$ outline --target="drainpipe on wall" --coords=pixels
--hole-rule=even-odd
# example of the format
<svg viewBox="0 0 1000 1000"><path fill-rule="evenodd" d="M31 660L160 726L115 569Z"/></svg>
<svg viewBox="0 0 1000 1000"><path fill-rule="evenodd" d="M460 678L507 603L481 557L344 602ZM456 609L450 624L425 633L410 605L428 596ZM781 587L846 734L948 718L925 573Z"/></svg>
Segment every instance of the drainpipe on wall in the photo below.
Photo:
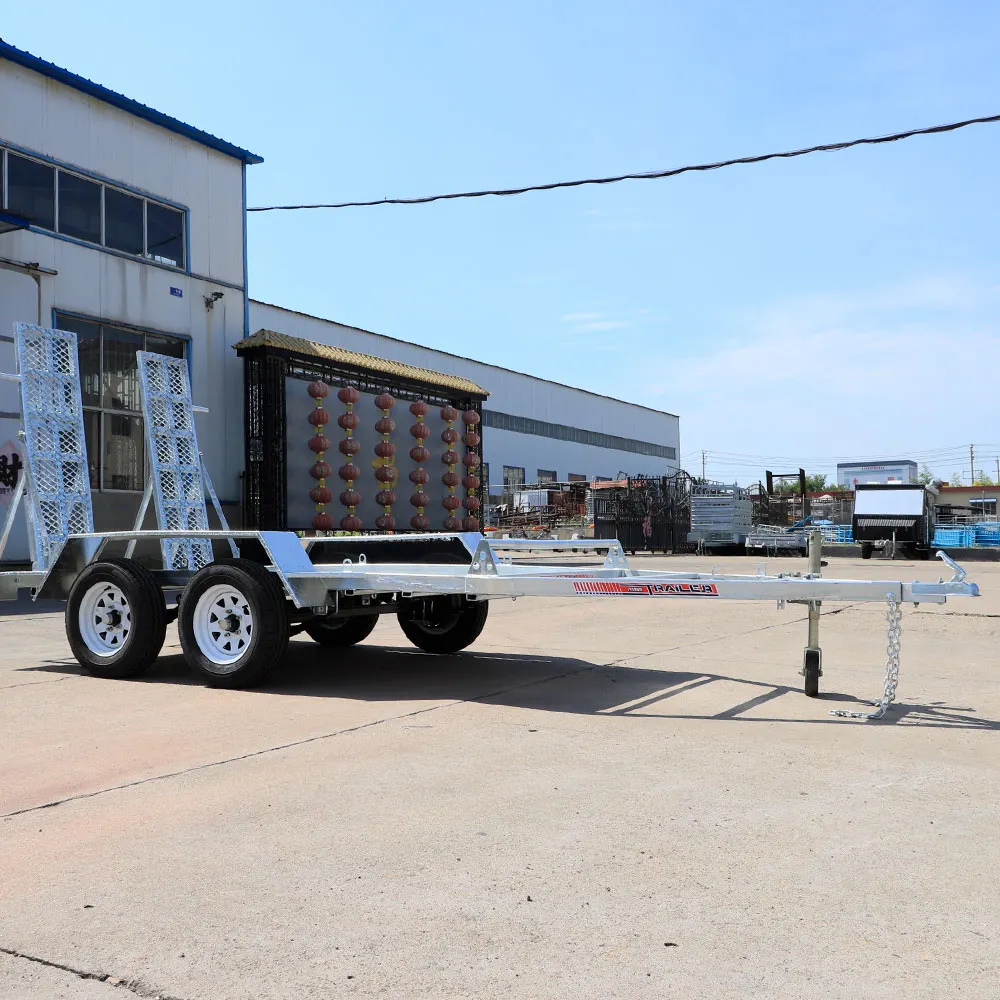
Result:
<svg viewBox="0 0 1000 1000"><path fill-rule="evenodd" d="M42 325L42 293L41 280L42 276L55 276L59 273L53 269L43 267L37 263L21 262L4 257L0 257L0 269L9 270L29 275L36 282L37 292L37 309L36 324Z"/></svg>

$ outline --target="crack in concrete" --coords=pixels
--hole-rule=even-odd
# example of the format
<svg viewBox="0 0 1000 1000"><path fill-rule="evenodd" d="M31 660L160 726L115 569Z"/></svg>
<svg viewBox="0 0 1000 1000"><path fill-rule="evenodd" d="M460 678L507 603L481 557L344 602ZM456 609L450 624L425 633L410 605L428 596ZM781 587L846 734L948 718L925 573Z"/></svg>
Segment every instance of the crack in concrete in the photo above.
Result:
<svg viewBox="0 0 1000 1000"><path fill-rule="evenodd" d="M102 982L114 987L123 989L149 1000L181 1000L181 998L167 994L136 979L130 980L107 973L86 971L73 966L32 955L8 947L0 946L0 953L45 967L64 972L83 980Z"/></svg>
<svg viewBox="0 0 1000 1000"><path fill-rule="evenodd" d="M375 720L346 728L249 752L241 755L201 764L160 775L155 775L33 806L0 815L0 819L6 820L76 801L93 798L114 791L122 790L230 764L350 734L399 720L415 717L460 705L476 703L514 691L596 669L600 664L588 664L579 668L468 698L455 699L441 704Z"/></svg>

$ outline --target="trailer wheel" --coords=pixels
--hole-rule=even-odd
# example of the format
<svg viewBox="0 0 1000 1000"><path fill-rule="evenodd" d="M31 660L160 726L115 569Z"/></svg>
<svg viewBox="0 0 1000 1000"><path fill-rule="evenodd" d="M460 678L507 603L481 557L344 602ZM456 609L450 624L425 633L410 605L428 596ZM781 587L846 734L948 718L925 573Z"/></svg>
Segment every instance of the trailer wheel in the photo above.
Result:
<svg viewBox="0 0 1000 1000"><path fill-rule="evenodd" d="M861 542L861 558L866 560L871 558L874 547L872 542Z"/></svg>
<svg viewBox="0 0 1000 1000"><path fill-rule="evenodd" d="M167 617L163 595L151 573L137 562L127 559L109 558L88 565L77 578L70 592L65 613L65 624L68 641L76 659L87 671L97 676L118 679L134 676L151 665L157 658L164 643Z"/></svg>
<svg viewBox="0 0 1000 1000"><path fill-rule="evenodd" d="M808 697L816 698L819 693L819 679L821 675L820 655L816 650L806 649L804 657L803 672L804 682L804 694Z"/></svg>
<svg viewBox="0 0 1000 1000"><path fill-rule="evenodd" d="M287 648L289 628L287 603L279 581L262 566L249 560L238 559L211 564L198 571L183 592L178 615L178 630L186 659L213 687L244 688L258 684L281 659Z"/></svg>
<svg viewBox="0 0 1000 1000"><path fill-rule="evenodd" d="M308 623L304 627L307 634L316 642L326 647L344 647L356 644L368 637L378 623L379 614L340 618L325 616Z"/></svg>
<svg viewBox="0 0 1000 1000"><path fill-rule="evenodd" d="M406 637L419 648L429 653L442 654L453 653L465 648L477 639L485 625L488 613L488 601L470 602L460 599L461 603L456 606L450 596L412 600L397 613L398 621Z"/></svg>

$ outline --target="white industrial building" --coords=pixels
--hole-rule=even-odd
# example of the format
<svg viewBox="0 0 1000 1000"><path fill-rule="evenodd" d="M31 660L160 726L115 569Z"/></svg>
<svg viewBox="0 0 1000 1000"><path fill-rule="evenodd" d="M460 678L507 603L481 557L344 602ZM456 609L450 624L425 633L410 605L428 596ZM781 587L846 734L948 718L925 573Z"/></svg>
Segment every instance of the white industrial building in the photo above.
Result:
<svg viewBox="0 0 1000 1000"><path fill-rule="evenodd" d="M14 371L12 326L19 321L74 330L80 339L83 400L97 529L130 524L138 505L146 474L134 352L145 348L188 358L196 402L209 404L212 412L199 418L199 435L206 462L227 512L239 522L245 454L243 366L233 347L261 328L469 379L485 388L483 448L492 492L527 481L614 478L620 473L668 474L678 468L679 422L676 416L248 299L247 290L246 229L246 167L263 161L257 155L0 41L0 371ZM18 452L19 404L16 384L0 381L0 461ZM26 558L25 532L16 527L5 559ZM0 480L0 519L13 490Z"/></svg>

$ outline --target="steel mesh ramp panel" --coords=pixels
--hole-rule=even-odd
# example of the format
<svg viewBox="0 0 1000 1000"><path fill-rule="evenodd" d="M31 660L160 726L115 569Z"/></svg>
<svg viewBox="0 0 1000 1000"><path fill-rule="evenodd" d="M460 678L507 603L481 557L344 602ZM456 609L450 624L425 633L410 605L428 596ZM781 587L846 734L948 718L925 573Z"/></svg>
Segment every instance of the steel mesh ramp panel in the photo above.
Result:
<svg viewBox="0 0 1000 1000"><path fill-rule="evenodd" d="M81 394L76 334L19 322L15 327L15 347L19 374L31 503L29 536L32 544L32 561L36 568L47 569L51 564L55 547L65 541L68 535L93 532L94 528Z"/></svg>
<svg viewBox="0 0 1000 1000"><path fill-rule="evenodd" d="M142 408L153 493L158 523L161 530L205 531L209 528L200 454L196 436L187 361L148 352L138 352ZM204 539L165 539L161 541L164 569L197 571L213 559L211 542Z"/></svg>

